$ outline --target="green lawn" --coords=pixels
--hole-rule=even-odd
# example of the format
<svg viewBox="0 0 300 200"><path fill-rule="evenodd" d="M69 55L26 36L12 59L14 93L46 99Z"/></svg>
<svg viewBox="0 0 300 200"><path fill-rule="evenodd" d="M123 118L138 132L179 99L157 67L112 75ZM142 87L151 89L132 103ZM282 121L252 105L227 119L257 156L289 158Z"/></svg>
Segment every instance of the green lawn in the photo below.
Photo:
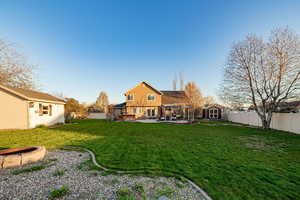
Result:
<svg viewBox="0 0 300 200"><path fill-rule="evenodd" d="M80 120L77 124L67 125L55 128L38 128L33 130L19 131L0 131L0 148L17 147L31 145L44 145L49 149L59 148L65 145L78 145L86 147L95 152L98 161L107 167L114 169L124 169L128 170L143 169L147 172L162 174L181 174L191 179L207 192L214 199L259 199L281 200L288 199L300 199L300 135L293 134L276 131L264 131L259 129L227 125L209 126L204 124L190 125L150 124L118 122L108 122L96 120Z"/></svg>

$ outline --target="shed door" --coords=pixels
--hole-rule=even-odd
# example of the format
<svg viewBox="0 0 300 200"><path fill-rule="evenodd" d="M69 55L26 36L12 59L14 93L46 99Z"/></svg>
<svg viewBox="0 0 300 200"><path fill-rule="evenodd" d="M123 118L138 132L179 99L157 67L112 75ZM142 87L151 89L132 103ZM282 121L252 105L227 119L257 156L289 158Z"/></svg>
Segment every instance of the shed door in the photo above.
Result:
<svg viewBox="0 0 300 200"><path fill-rule="evenodd" d="M218 119L219 114L218 111L219 113L218 109L210 109L209 112L209 118L212 119Z"/></svg>

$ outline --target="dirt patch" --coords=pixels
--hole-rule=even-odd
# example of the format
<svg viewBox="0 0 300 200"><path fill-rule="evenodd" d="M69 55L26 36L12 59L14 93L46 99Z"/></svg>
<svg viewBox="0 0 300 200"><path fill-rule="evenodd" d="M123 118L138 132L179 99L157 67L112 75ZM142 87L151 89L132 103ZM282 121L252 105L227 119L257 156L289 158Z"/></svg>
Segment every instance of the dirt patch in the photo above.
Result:
<svg viewBox="0 0 300 200"><path fill-rule="evenodd" d="M284 143L278 143L276 142L261 136L256 136L252 135L254 136L242 136L238 137L239 142L246 147L257 151L268 151L272 150L281 151L288 145Z"/></svg>

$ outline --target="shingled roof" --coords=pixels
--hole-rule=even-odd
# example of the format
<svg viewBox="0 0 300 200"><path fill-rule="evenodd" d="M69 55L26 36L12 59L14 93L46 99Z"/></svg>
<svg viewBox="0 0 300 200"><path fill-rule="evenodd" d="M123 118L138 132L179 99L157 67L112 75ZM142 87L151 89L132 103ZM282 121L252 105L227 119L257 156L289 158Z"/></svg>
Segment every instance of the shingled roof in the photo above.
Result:
<svg viewBox="0 0 300 200"><path fill-rule="evenodd" d="M300 108L300 101L293 101L291 102L281 102L279 105L279 112L287 113L294 112L299 112Z"/></svg>
<svg viewBox="0 0 300 200"><path fill-rule="evenodd" d="M291 112L295 113L300 111L300 101L298 100L299 101L283 102L279 103L279 107L278 107L276 112L285 113L293 113ZM250 110L255 110L253 105L252 105L247 109ZM267 106L268 108L268 105Z"/></svg>
<svg viewBox="0 0 300 200"><path fill-rule="evenodd" d="M53 96L46 93L38 92L36 91L19 88L17 88L6 86L0 85L0 89L2 89L6 91L22 98L27 100L34 101L45 101L50 102L65 103L65 101L56 97Z"/></svg>
<svg viewBox="0 0 300 200"><path fill-rule="evenodd" d="M162 97L162 104L184 104L189 103L189 100L184 91L159 91L163 94Z"/></svg>

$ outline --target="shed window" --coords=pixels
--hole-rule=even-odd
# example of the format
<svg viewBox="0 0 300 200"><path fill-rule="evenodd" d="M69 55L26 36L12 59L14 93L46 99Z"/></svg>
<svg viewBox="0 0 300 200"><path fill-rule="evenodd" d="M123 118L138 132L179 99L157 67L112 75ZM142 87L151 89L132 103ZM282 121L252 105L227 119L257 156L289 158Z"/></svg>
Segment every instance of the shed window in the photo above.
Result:
<svg viewBox="0 0 300 200"><path fill-rule="evenodd" d="M43 106L43 115L49 114L49 106Z"/></svg>
<svg viewBox="0 0 300 200"><path fill-rule="evenodd" d="M34 108L34 102L30 102L29 104L29 108Z"/></svg>
<svg viewBox="0 0 300 200"><path fill-rule="evenodd" d="M39 116L42 116L43 114L43 105L41 104L39 104Z"/></svg>
<svg viewBox="0 0 300 200"><path fill-rule="evenodd" d="M49 105L49 116L52 116L52 105Z"/></svg>
<svg viewBox="0 0 300 200"><path fill-rule="evenodd" d="M47 105L39 104L39 116L47 115L52 116L52 105Z"/></svg>

